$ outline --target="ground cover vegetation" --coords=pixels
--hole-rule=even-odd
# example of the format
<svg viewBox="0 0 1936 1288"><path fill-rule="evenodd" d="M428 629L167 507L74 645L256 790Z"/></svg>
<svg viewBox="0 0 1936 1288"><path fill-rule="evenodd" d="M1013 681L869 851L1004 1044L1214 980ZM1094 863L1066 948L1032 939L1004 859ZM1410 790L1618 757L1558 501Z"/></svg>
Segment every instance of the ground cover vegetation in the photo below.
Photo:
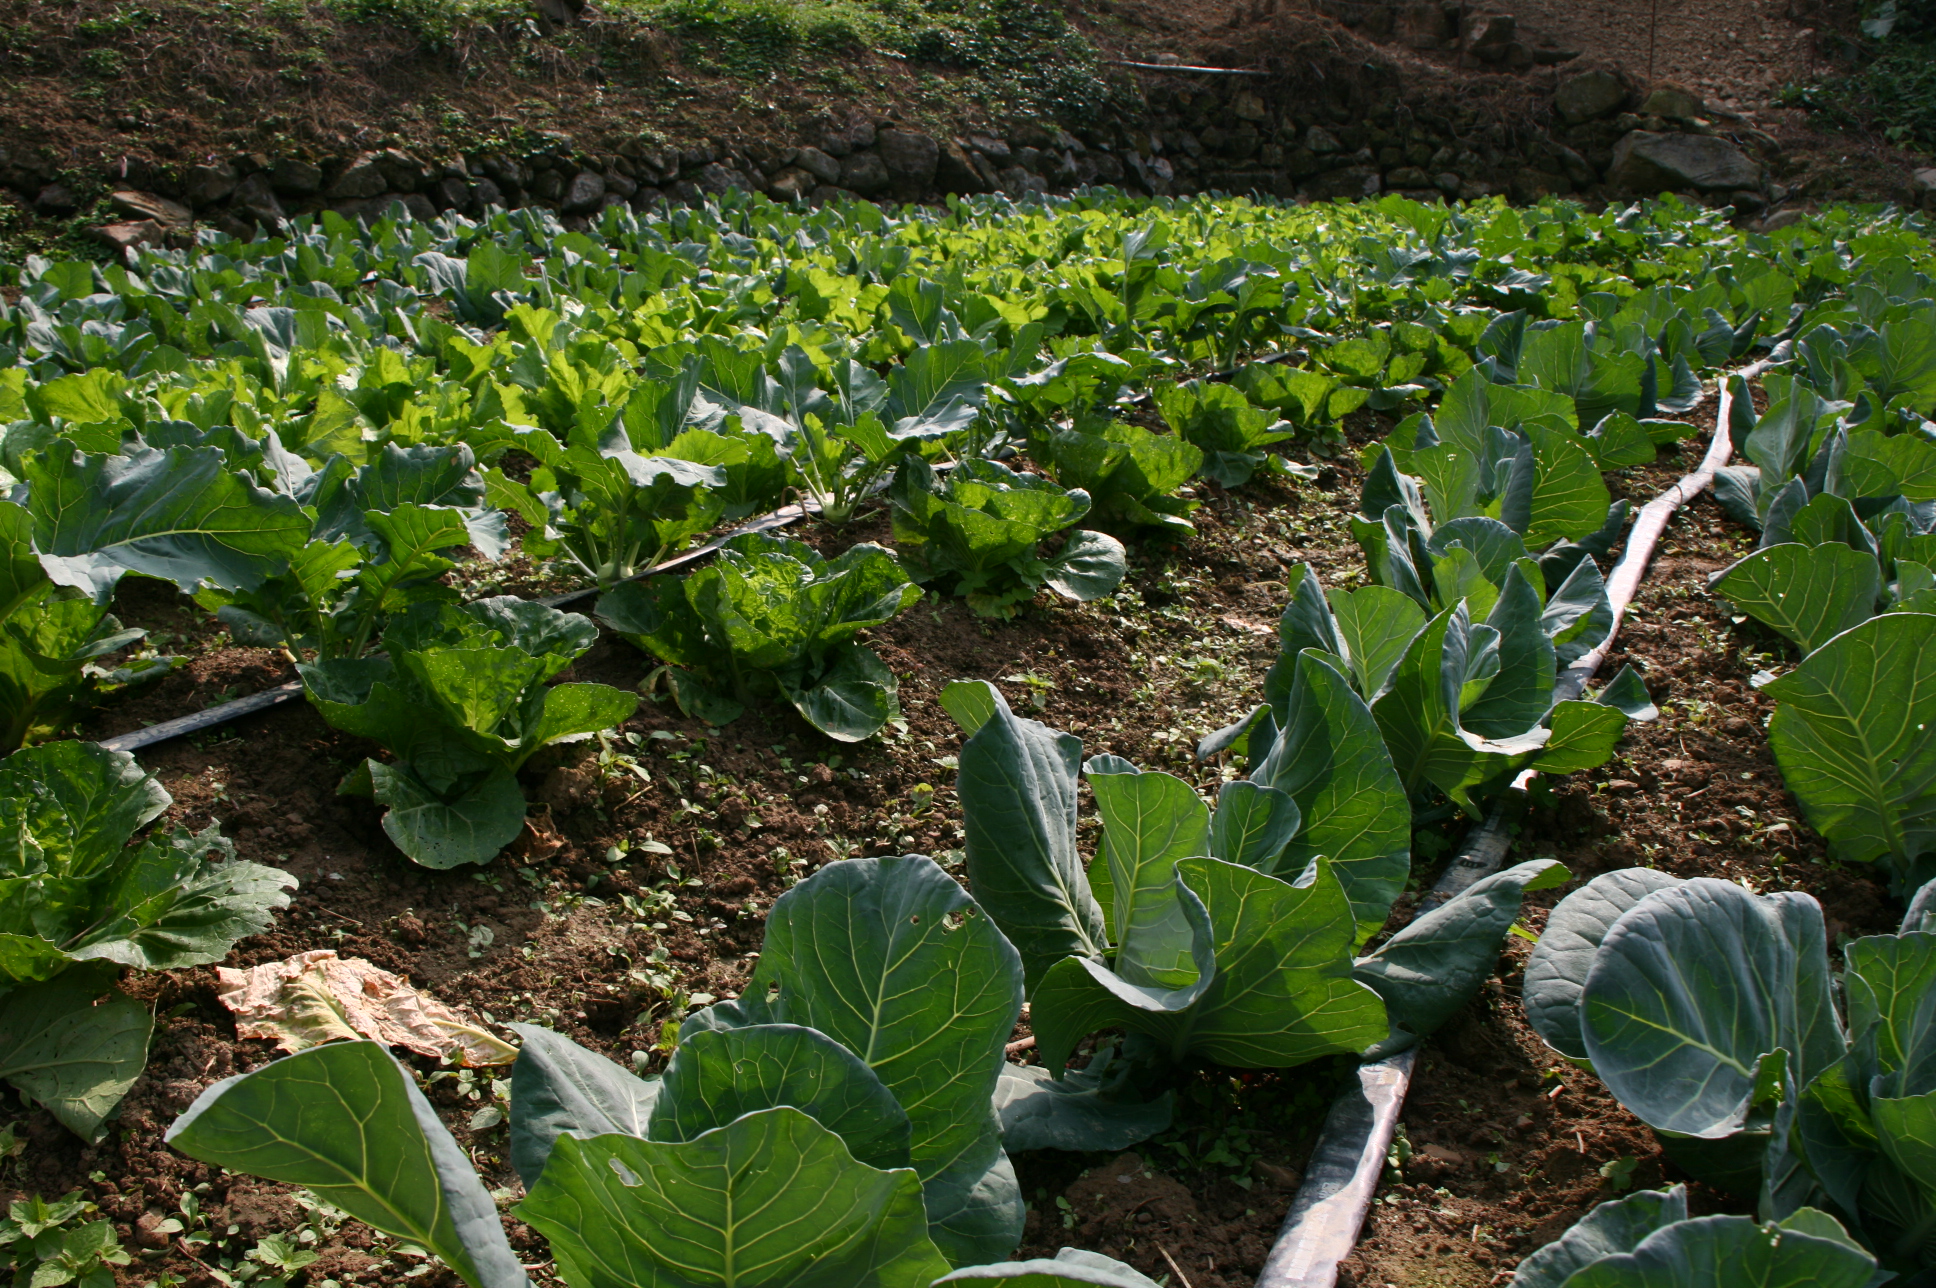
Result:
<svg viewBox="0 0 1936 1288"><path fill-rule="evenodd" d="M1461 821L1482 819L1519 774L1600 770L1656 705L1635 670L1586 693L1566 672L1612 624L1603 578L1631 505L1609 479L1686 437L1705 382L1758 355L1779 367L1735 402L1743 466L1725 476L1722 499L1765 538L1716 588L1808 652L1771 679L1770 746L1805 816L1847 864L1877 864L1912 910L1900 933L1848 943L1839 1005L1822 911L1810 898L1642 869L1594 879L1556 909L1526 974L1527 1015L1558 1053L1588 1065L1695 1173L1746 1194L1759 1215L1689 1221L1673 1193L1588 1218L1525 1282L1664 1284L1702 1257L1817 1258L1816 1276L1928 1265L1936 1173L1925 1156L1929 822L1930 465L1936 362L1927 232L1912 216L1843 210L1764 236L1672 201L1627 210L1133 201L1101 194L1062 201L793 210L753 197L647 219L615 207L578 232L538 210L359 226L329 214L246 244L218 235L109 266L29 258L0 319L0 461L10 477L16 614L76 606L49 631L60 700L1 690L26 747L5 760L0 1025L40 1053L5 1075L74 1130L94 1136L143 1068L153 1019L116 976L218 961L286 901L284 872L228 857L216 832L122 846L169 801L129 756L54 738L104 689L167 667L150 648L114 673L92 663L142 643L104 617L132 583L172 587L243 646L296 667L312 709L360 748L337 793L372 798L400 863L474 871L558 848L518 773L555 743L586 743L588 766L653 785L634 712L662 698L710 732L793 720L850 748L907 735L907 651L877 641L959 595L983 637L1121 601L1133 563L1190 539L1202 506L1353 473L1355 565L1284 562L1274 665L1214 734L1171 738L1166 771L1085 747L978 678L947 686L959 852L858 856L797 873L785 848L750 972L725 999L675 989L662 942L629 970L662 981L656 1045L628 1070L550 1027L520 1023L503 1124L547 1274L571 1284L1150 1283L1096 1252L1011 1263L1030 1226L1021 1157L1120 1150L1188 1127L1203 1080L1405 1050L1457 1015L1492 971L1528 896L1571 879L1551 857L1518 863L1386 933ZM316 1045L207 1086L168 1135L187 1157L287 1184L428 1254L473 1286L526 1282L530 1251L407 1067L373 1041ZM113 1252L55 1200L20 1204L0 1233L75 1279ZM648 833L611 848L658 856L664 880L617 896L648 940L678 916L684 859ZM744 531L695 568L635 581L650 565L794 500L808 503L800 539ZM652 660L639 694L583 678L602 624ZM591 617L500 591L510 583L599 596ZM660 769L692 797L717 771L683 757ZM1692 956L1725 964L1691 981L1659 965ZM1386 432L1351 444L1345 419L1368 411Z"/></svg>

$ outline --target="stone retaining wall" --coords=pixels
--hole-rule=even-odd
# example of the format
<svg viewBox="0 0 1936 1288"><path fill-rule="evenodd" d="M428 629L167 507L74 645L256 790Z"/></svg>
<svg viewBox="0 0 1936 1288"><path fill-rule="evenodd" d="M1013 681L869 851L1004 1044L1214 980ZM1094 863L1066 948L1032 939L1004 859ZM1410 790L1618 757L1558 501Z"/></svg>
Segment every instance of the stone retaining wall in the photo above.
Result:
<svg viewBox="0 0 1936 1288"><path fill-rule="evenodd" d="M1750 217L1783 198L1779 146L1764 133L1709 118L1698 100L1680 90L1656 89L1644 99L1614 70L1544 71L1550 92L1521 95L1516 113L1457 101L1449 109L1408 94L1387 69L1380 76L1316 93L1287 79L1152 72L1145 77L1143 119L1075 128L1024 122L1000 134L938 137L893 120L858 116L786 142L716 142L675 150L634 140L587 152L560 134L529 155L490 153L433 156L394 147L324 162L256 154L211 159L180 174L127 166L106 177L122 220L98 231L116 246L160 238L197 220L241 234L297 213L331 209L352 217L374 217L398 202L420 219L443 211L538 205L584 219L613 204L691 203L736 188L814 202L846 194L887 201L932 201L950 194L1060 192L1097 184L1158 196L1217 191L1317 200L1397 191L1424 200L1578 194L1594 201L1668 191L1728 204ZM0 150L0 180L49 217L71 216L82 201L61 179Z"/></svg>

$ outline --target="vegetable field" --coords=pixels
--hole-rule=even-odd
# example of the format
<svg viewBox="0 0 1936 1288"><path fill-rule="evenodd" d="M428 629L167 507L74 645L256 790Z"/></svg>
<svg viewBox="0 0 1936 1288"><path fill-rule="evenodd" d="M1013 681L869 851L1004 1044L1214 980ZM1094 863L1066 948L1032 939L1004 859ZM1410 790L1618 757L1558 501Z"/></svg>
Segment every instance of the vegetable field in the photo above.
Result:
<svg viewBox="0 0 1936 1288"><path fill-rule="evenodd" d="M1633 209L1133 200L1104 195L900 209L740 198L645 219L616 206L580 232L537 210L374 223L297 219L281 237L9 267L0 319L0 528L9 591L0 610L0 1190L0 1250L24 1285L880 1285L974 1282L1198 1288L1258 1283L1331 1105L1364 1061L1418 1054L1369 1218L1340 1283L1562 1285L1850 1284L1936 1274L1936 735L1936 251L1919 216L1844 208L1762 235L1671 199ZM1721 467L1649 547L1633 517L1705 458ZM228 720L226 703L282 685L294 699ZM1471 872L1474 840L1506 828L1513 852ZM140 732L206 711L184 737Z"/></svg>

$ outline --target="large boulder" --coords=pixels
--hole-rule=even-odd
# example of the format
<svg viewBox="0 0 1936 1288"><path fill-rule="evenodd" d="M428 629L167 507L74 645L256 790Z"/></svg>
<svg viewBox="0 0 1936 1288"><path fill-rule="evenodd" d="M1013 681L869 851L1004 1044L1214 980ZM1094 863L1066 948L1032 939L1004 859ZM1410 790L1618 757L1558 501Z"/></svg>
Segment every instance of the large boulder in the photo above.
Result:
<svg viewBox="0 0 1936 1288"><path fill-rule="evenodd" d="M986 180L967 151L958 141L951 141L939 148L934 176L935 187L943 193L970 194L987 191L993 185Z"/></svg>
<svg viewBox="0 0 1936 1288"><path fill-rule="evenodd" d="M796 165L790 165L780 170L769 180L766 191L773 199L788 202L803 199L817 186L818 178L811 172Z"/></svg>
<svg viewBox="0 0 1936 1288"><path fill-rule="evenodd" d="M311 196L319 192L322 186L322 173L318 167L296 158L284 157L276 160L269 176L270 187L279 195L301 198Z"/></svg>
<svg viewBox="0 0 1936 1288"><path fill-rule="evenodd" d="M378 165L376 153L365 153L356 157L330 185L325 195L332 202L366 199L382 195L388 188L388 183Z"/></svg>
<svg viewBox="0 0 1936 1288"><path fill-rule="evenodd" d="M1759 188L1762 169L1753 159L1725 140L1705 135L1650 132L1636 129L1621 138L1614 148L1607 180L1614 186L1641 194L1692 188L1703 192Z"/></svg>
<svg viewBox="0 0 1936 1288"><path fill-rule="evenodd" d="M855 152L842 160L839 182L839 186L863 195L872 195L880 192L889 186L891 177L881 157L873 152Z"/></svg>
<svg viewBox="0 0 1936 1288"><path fill-rule="evenodd" d="M182 195L194 206L214 205L225 200L235 191L238 178L234 168L227 162L219 161L190 168L184 178Z"/></svg>
<svg viewBox="0 0 1936 1288"><path fill-rule="evenodd" d="M816 147L807 146L799 148L792 164L809 172L822 184L834 184L839 182L841 165L839 160Z"/></svg>
<svg viewBox="0 0 1936 1288"><path fill-rule="evenodd" d="M565 187L561 201L561 208L568 213L584 213L597 210L601 207L606 190L605 178L600 174L589 171L577 171Z"/></svg>
<svg viewBox="0 0 1936 1288"><path fill-rule="evenodd" d="M1555 108L1570 126L1607 116L1624 105L1628 96L1628 89L1616 74L1604 70L1584 72L1567 78L1560 83L1555 93Z"/></svg>
<svg viewBox="0 0 1936 1288"><path fill-rule="evenodd" d="M238 209L265 224L278 225L284 217L284 211L265 173L259 171L244 178L235 190L232 202Z"/></svg>
<svg viewBox="0 0 1936 1288"><path fill-rule="evenodd" d="M1640 115L1660 117L1671 120L1693 120L1706 114L1703 101L1690 91L1674 85L1660 85L1650 91L1638 110Z"/></svg>
<svg viewBox="0 0 1936 1288"><path fill-rule="evenodd" d="M154 222L166 228L187 225L193 221L193 213L187 206L156 194L137 190L117 190L110 195L111 203L117 211L137 222Z"/></svg>
<svg viewBox="0 0 1936 1288"><path fill-rule="evenodd" d="M886 169L895 188L905 195L918 195L932 186L938 165L939 146L933 138L919 132L888 128L877 131L876 152Z"/></svg>
<svg viewBox="0 0 1936 1288"><path fill-rule="evenodd" d="M1916 170L1910 179L1908 196L1910 204L1928 210L1936 210L1936 167Z"/></svg>

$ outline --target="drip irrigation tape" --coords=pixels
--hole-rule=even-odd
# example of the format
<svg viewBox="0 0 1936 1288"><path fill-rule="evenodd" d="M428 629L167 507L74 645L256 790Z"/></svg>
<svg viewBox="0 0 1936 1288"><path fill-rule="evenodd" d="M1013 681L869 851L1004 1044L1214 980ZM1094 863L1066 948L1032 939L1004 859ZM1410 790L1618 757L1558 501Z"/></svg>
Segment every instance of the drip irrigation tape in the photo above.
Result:
<svg viewBox="0 0 1936 1288"><path fill-rule="evenodd" d="M1347 1089L1331 1107L1303 1180L1271 1252L1256 1281L1256 1288L1335 1288L1340 1264L1354 1247L1382 1172L1415 1065L1416 1048L1359 1066L1357 1086ZM1731 454L1730 416L1734 379L1751 380L1777 362L1767 358L1720 378L1716 433L1700 465L1643 507L1629 531L1624 555L1606 583L1614 618L1605 640L1557 678L1555 700L1576 699L1608 655L1626 611L1638 591L1656 545L1673 513L1707 488ZM1486 820L1467 840L1420 904L1420 913L1439 906L1502 866L1528 799L1526 786L1534 771L1526 771L1496 803Z"/></svg>

